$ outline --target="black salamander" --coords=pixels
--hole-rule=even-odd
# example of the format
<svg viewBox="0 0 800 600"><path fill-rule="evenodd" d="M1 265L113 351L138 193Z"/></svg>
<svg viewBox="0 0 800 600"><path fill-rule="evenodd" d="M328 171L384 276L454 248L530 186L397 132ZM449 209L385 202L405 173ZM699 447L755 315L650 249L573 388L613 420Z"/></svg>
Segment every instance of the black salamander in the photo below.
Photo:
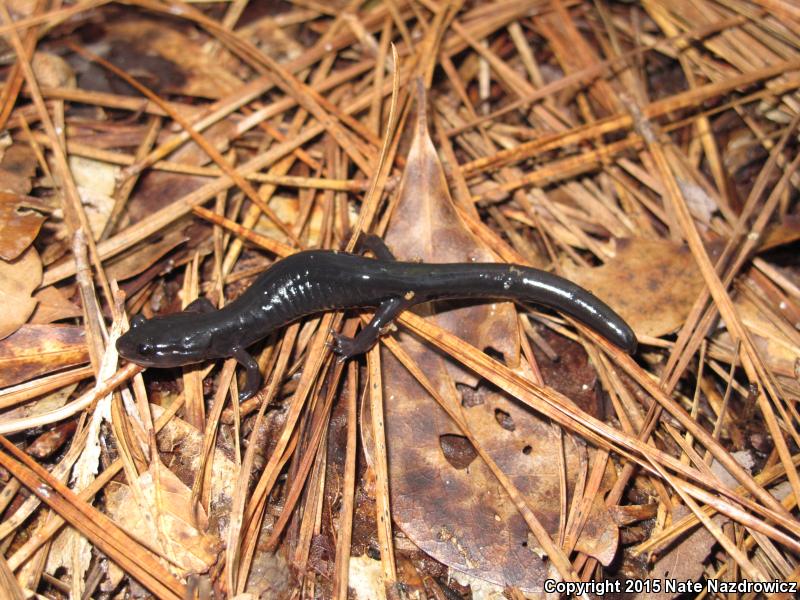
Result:
<svg viewBox="0 0 800 600"><path fill-rule="evenodd" d="M432 300L484 298L531 302L557 309L577 319L628 352L633 353L638 345L635 334L625 321L608 306L583 288L561 277L536 269L512 264L478 263L433 264L395 261L386 247L378 247L370 246L378 258L374 259L355 254L318 250L302 251L274 263L239 297L218 311L204 297L192 303L183 312L146 319L139 314L131 319L131 329L117 340L117 348L121 356L139 365L150 367L177 367L206 360L233 357L246 369L246 383L240 394L242 400L252 397L260 387L260 376L256 362L245 349L267 336L270 332L303 316L324 311L362 307L377 307L373 319L352 339L334 333L334 350L343 360L368 350L398 314L414 305Z"/></svg>

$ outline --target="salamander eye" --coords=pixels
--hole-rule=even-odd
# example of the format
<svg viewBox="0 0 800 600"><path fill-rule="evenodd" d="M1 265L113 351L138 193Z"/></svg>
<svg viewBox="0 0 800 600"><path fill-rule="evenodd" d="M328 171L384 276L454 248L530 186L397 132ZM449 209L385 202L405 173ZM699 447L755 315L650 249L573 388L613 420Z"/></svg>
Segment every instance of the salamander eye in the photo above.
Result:
<svg viewBox="0 0 800 600"><path fill-rule="evenodd" d="M144 316L139 313L131 318L130 325L131 329L135 329L145 323L146 320Z"/></svg>
<svg viewBox="0 0 800 600"><path fill-rule="evenodd" d="M138 353L141 355L149 355L153 354L155 349L153 345L148 343L140 343L137 348Z"/></svg>

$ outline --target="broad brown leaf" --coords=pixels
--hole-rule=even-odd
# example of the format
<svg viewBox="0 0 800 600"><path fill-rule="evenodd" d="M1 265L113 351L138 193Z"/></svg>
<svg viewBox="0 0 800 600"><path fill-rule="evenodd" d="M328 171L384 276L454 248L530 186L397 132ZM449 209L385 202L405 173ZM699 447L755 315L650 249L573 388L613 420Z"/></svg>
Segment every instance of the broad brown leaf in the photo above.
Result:
<svg viewBox="0 0 800 600"><path fill-rule="evenodd" d="M37 165L37 159L31 148L24 144L13 144L6 148L0 160L0 190L14 194L24 195L30 193L32 186L31 180L36 173Z"/></svg>
<svg viewBox="0 0 800 600"><path fill-rule="evenodd" d="M638 335L657 337L673 332L684 322L693 303L702 290L703 282L702 277L687 247L665 240L637 239L620 239L615 257L600 267L591 269L579 268L570 264L564 264L567 277L591 291L614 309L628 322Z"/></svg>
<svg viewBox="0 0 800 600"><path fill-rule="evenodd" d="M42 280L42 265L38 254L34 248L30 247L18 258L12 261L0 260L0 305L3 309L0 313L0 339L5 338L15 332L28 320L36 305L36 301L33 297L33 292L40 284Z"/></svg>
<svg viewBox="0 0 800 600"><path fill-rule="evenodd" d="M428 132L425 111L421 110L417 122L411 147L408 153L406 167L398 189L399 200L385 236L386 241L398 260L421 260L425 262L494 262L493 256L468 230L456 213L442 166ZM490 347L499 352L512 364L517 364L519 357L519 343L514 305L506 302L483 302L459 308L439 306L434 319L437 324L479 348ZM475 379L473 375L453 370L460 381L474 385Z"/></svg>
<svg viewBox="0 0 800 600"><path fill-rule="evenodd" d="M39 290L34 294L37 304L29 322L32 324L46 324L65 319L79 317L83 314L81 308L77 305L71 302L63 291L55 286L48 286Z"/></svg>
<svg viewBox="0 0 800 600"><path fill-rule="evenodd" d="M107 40L111 47L109 58L114 62L122 62L129 72L132 68L141 73L145 73L159 82L153 87L163 92L210 98L220 98L234 91L241 83L217 54L204 51L198 43L171 25L170 21L143 18L108 23L106 32ZM131 64L135 59L138 63Z"/></svg>
<svg viewBox="0 0 800 600"><path fill-rule="evenodd" d="M499 483L446 413L389 352L381 352L385 389L385 419L393 519L414 543L436 559L456 569L503 586L515 586L525 590L541 589L542 582L548 575L548 565L540 558L542 553L525 522ZM551 425L498 390L481 386L463 411L471 431L504 473L510 477L550 533L557 534L560 515L558 440ZM576 547L607 565L617 552L618 530L600 501L594 505ZM403 347L423 369L442 395L448 395L449 376L425 347L407 336L401 336ZM585 448L568 436L565 445L569 506L576 476L587 460ZM364 410L362 429L366 454L371 458L372 444L368 410ZM530 372L521 367L521 373L530 378ZM431 364L439 367L438 378Z"/></svg>
<svg viewBox="0 0 800 600"><path fill-rule="evenodd" d="M381 352L385 403L385 417L392 511L395 522L418 547L448 566L503 586L515 586L525 590L539 589L550 571L526 524L500 484L447 414L386 349ZM427 131L423 113L418 123L399 190L400 198L385 237L398 259L431 262L493 261L491 254L466 230L454 210L441 165ZM558 531L561 503L558 472L560 446L556 444L552 427L496 389L481 387L470 395L481 397L464 411L468 426L499 467L511 478L552 534ZM478 347L499 350L510 364L519 364L519 344L515 309L511 303L488 302L438 312L433 318L440 325ZM457 383L475 386L476 379L407 335L399 334L401 344L443 397L459 403L455 389ZM591 513L577 547L607 563L617 550L617 530L603 506ZM567 442L567 473L571 492L579 463L586 463L585 449L573 442ZM372 449L368 415L361 425L369 458ZM503 427L513 421L513 431ZM533 375L520 365L526 377Z"/></svg>
<svg viewBox="0 0 800 600"><path fill-rule="evenodd" d="M85 339L85 332L83 326L63 325L54 325L24 325L12 335L0 341L0 387L11 385L28 380L40 375L87 362L89 357Z"/></svg>
<svg viewBox="0 0 800 600"><path fill-rule="evenodd" d="M45 217L41 214L32 209L43 204L37 199L0 191L0 258L6 261L14 260L28 248L38 234Z"/></svg>

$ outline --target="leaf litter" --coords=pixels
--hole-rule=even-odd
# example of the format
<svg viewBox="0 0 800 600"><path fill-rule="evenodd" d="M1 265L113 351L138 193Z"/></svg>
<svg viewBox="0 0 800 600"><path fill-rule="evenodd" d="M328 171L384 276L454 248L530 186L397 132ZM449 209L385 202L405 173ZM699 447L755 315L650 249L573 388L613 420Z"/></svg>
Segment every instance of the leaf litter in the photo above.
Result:
<svg viewBox="0 0 800 600"><path fill-rule="evenodd" d="M200 596L328 597L389 597L415 592L434 597L537 596L546 579L797 580L800 527L797 520L800 284L797 269L797 104L800 16L789 2L515 2L235 3L196 5L138 0L126 4L9 2L0 12L3 39L0 158L0 427L46 471L4 443L0 527L4 540L3 576L17 592L59 597L125 590L171 598L196 589ZM367 313L308 319L253 348L265 380L262 394L240 406L234 399L239 382L232 365L203 364L187 372L126 367L100 371L112 322L177 310L199 293L219 305L237 296L270 261L307 247L345 248L360 230L380 234L400 260L525 263L561 273L593 291L630 321L642 343L635 361L553 311L505 302L439 303L403 316L369 356L337 367L326 344L330 326L354 330ZM94 468L75 461L86 446L99 455ZM106 425L88 432L89 423L108 410ZM750 456L749 472L735 461L744 451Z"/></svg>

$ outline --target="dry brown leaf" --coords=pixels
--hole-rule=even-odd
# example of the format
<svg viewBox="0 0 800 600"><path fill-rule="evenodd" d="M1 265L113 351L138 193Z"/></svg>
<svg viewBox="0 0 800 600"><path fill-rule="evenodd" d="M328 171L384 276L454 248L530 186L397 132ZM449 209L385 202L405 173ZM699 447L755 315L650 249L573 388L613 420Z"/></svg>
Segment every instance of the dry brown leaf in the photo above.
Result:
<svg viewBox="0 0 800 600"><path fill-rule="evenodd" d="M716 541L714 537L705 527L698 526L682 536L660 555L658 559L652 567L647 576L651 582L659 582L663 585L667 579L679 582L689 582L697 580L702 574L705 568L704 563ZM648 600L652 599L665 600L674 597L678 594L666 592L663 588L658 594L655 590L641 592L634 596L634 600ZM678 506L672 512L673 521L678 521L692 511L684 506ZM715 516L715 520L719 524L725 520Z"/></svg>
<svg viewBox="0 0 800 600"><path fill-rule="evenodd" d="M42 265L38 254L34 248L30 247L18 258L12 261L0 260L0 304L3 308L0 314L0 340L10 335L19 329L28 320L36 305L36 301L33 295L34 290L42 283Z"/></svg>
<svg viewBox="0 0 800 600"><path fill-rule="evenodd" d="M0 387L11 385L48 373L87 362L89 358L86 344L84 327L80 326L52 324L48 325L24 325L12 335L0 341Z"/></svg>
<svg viewBox="0 0 800 600"><path fill-rule="evenodd" d="M417 546L438 560L458 570L503 586L515 586L525 590L539 589L550 571L524 520L500 484L445 412L388 352L382 352L384 382L391 381L391 390L385 390L385 422L389 461L393 519ZM496 390L481 386L468 401L464 413L471 431L503 472L510 477L550 534L557 534L560 514L559 461L560 446L553 427L525 407ZM617 528L600 500L593 507L576 548L608 564L616 553L618 538ZM443 368L436 379L426 349L413 340L403 339L403 346L444 395L449 384ZM569 503L580 465L587 461L585 448L567 436L565 440ZM362 406L362 433L368 460L372 456L368 405Z"/></svg>
<svg viewBox="0 0 800 600"><path fill-rule="evenodd" d="M130 19L106 24L106 41L120 51L124 48L126 53L118 58L125 61L125 70L148 74L161 80L156 88L168 93L211 98L220 98L229 94L242 85L239 79L233 75L230 68L217 56L205 50L194 40L170 25L170 21L149 19ZM130 60L138 60L140 64L130 64ZM111 62L117 62L110 55Z"/></svg>
<svg viewBox="0 0 800 600"><path fill-rule="evenodd" d="M39 290L34 294L34 298L37 302L36 307L29 321L32 324L46 324L65 319L79 317L83 314L81 308L68 299L62 290L54 286L49 286Z"/></svg>
<svg viewBox="0 0 800 600"><path fill-rule="evenodd" d="M550 571L524 520L498 481L449 417L389 351L382 351L386 433L393 520L418 547L438 560L458 570L502 586L514 586L526 590L539 589ZM464 413L470 429L502 471L508 474L550 533L558 532L560 509L558 458L560 451L551 426L498 390L480 387ZM423 120L419 120L399 190L401 196L385 238L398 259L437 262L492 261L492 257L463 226L454 210L441 166ZM520 362L516 315L512 303L486 303L436 313L435 322L481 348L490 347L502 352L509 362ZM444 398L452 397L455 382L476 385L475 376L453 368L441 356L405 335L399 335L402 345ZM618 532L604 508L597 504L578 542L578 548L606 563L615 555ZM574 484L578 465L586 461L584 448L567 443L569 490ZM370 444L369 414L365 404L362 408L362 432L369 457ZM513 421L513 431L503 427Z"/></svg>
<svg viewBox="0 0 800 600"><path fill-rule="evenodd" d="M666 240L635 239L619 240L615 257L600 267L591 269L580 268L568 263L564 265L566 276L592 292L613 308L628 322L638 335L657 337L673 332L684 322L693 303L702 290L703 280L688 249Z"/></svg>
<svg viewBox="0 0 800 600"><path fill-rule="evenodd" d="M168 518L169 526L177 529L182 539L191 532L191 523L181 523L185 518L184 494L189 493L198 467L202 446L202 434L180 418L174 417L161 430L157 436L159 455L165 465L158 473L169 472L170 488L178 494L168 501L175 503L178 514ZM179 542L179 549L186 560L194 561L216 550L215 542L224 537L231 508L230 492L233 490L237 475L236 466L219 447L214 450L210 496L211 511L207 518L208 525L202 534L203 538L199 547L194 549L190 540L185 547ZM121 514L132 500L129 488L123 485L115 489L115 514L125 521L128 517ZM114 591L125 574L116 565L110 564L108 578L101 585L102 591ZM158 419L165 410L160 406L150 405L154 419ZM147 485L152 488L152 477L148 475ZM164 532L163 525L158 525Z"/></svg>
<svg viewBox="0 0 800 600"><path fill-rule="evenodd" d="M52 53L39 51L35 53L31 65L39 85L45 87L75 87L76 83L75 73L66 61L61 57Z"/></svg>
<svg viewBox="0 0 800 600"><path fill-rule="evenodd" d="M173 417L158 434L157 439L161 458L165 465L187 486L191 486L194 480L202 453L203 435L184 420ZM225 455L225 452L218 446L213 453L211 470L213 474L211 479L209 492L211 511L208 516L209 530L220 539L224 538L231 506L231 494L238 476L237 465ZM155 420L163 413L163 408L156 405L150 405Z"/></svg>
<svg viewBox="0 0 800 600"><path fill-rule="evenodd" d="M425 262L495 262L492 254L468 231L455 210L443 169L428 131L424 109L415 123L414 137L408 153L406 166L397 192L400 197L385 236L386 242L398 260L421 260ZM519 359L519 342L517 328L516 312L511 302L482 302L468 306L444 310L445 306L440 303L434 319L437 324L479 348L490 347L501 353L510 364L517 364ZM473 375L459 370L450 370L460 381L474 386L476 380Z"/></svg>
<svg viewBox="0 0 800 600"><path fill-rule="evenodd" d="M38 234L45 217L41 214L32 209L43 204L37 199L0 191L0 258L8 262L15 259L30 246Z"/></svg>
<svg viewBox="0 0 800 600"><path fill-rule="evenodd" d="M29 146L21 144L13 144L6 148L0 161L0 189L13 194L24 195L30 193L32 186L31 180L35 175L37 167L37 158Z"/></svg>

